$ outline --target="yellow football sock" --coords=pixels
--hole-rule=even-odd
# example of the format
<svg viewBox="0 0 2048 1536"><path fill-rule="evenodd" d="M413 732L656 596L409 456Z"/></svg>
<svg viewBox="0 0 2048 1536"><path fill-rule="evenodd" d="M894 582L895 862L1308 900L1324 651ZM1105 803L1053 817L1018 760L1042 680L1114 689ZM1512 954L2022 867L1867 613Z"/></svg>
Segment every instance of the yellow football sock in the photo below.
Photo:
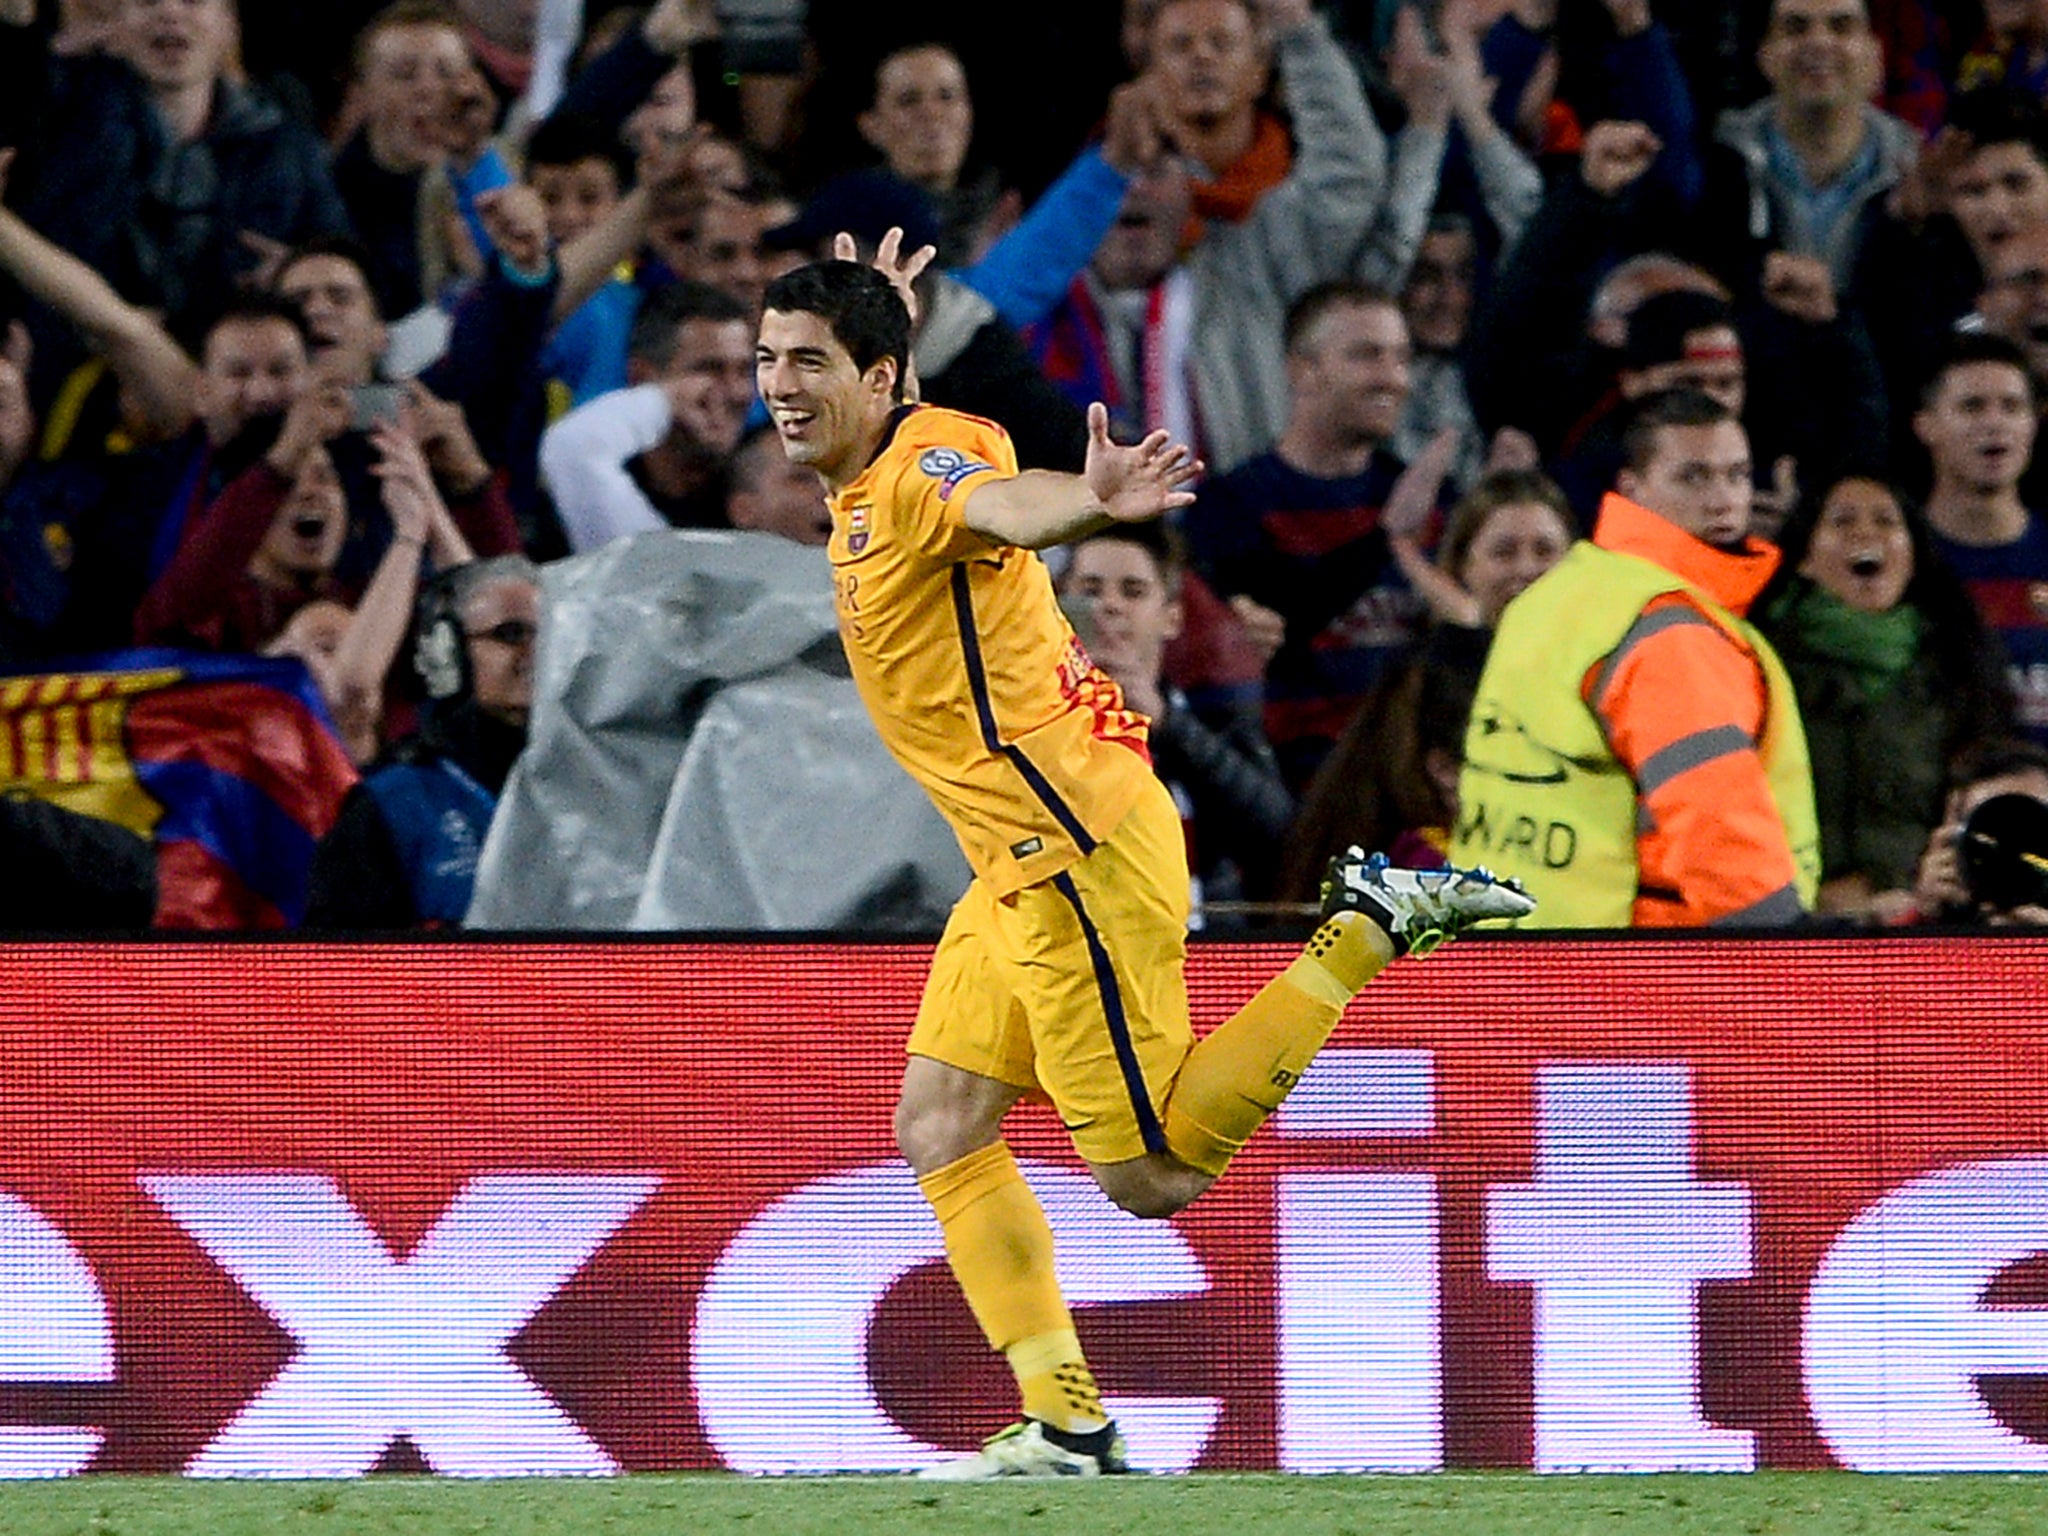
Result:
<svg viewBox="0 0 2048 1536"><path fill-rule="evenodd" d="M1007 1145L999 1140L918 1180L944 1231L949 1262L962 1291L992 1347L1006 1354L1020 1385L1025 1413L1063 1430L1086 1431L1107 1422L1056 1279L1052 1232L1041 1207L1023 1178Z"/></svg>
<svg viewBox="0 0 2048 1536"><path fill-rule="evenodd" d="M1376 923L1356 912L1342 912L1326 921L1311 939L1303 954L1236 1014L1194 1046L1180 1072L1167 1104L1164 1128L1169 1149L1182 1163L1217 1176L1291 1090L1327 1039L1352 997L1394 957L1393 945Z"/></svg>
<svg viewBox="0 0 2048 1536"><path fill-rule="evenodd" d="M1093 1374L1085 1360L1077 1335L1070 1329L1018 1342L1005 1352L1020 1385L1023 1414L1066 1432L1083 1433L1103 1427L1108 1421Z"/></svg>

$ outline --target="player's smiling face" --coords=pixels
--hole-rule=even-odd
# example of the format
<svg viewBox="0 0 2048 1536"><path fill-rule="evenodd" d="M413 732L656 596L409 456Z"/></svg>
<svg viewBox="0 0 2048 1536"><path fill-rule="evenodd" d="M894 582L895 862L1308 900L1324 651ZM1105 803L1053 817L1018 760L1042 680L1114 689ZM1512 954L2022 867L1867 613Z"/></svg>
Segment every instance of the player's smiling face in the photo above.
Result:
<svg viewBox="0 0 2048 1536"><path fill-rule="evenodd" d="M756 383L789 459L815 469L833 491L853 480L868 463L895 402L895 364L885 359L863 373L823 317L804 311L767 310L762 317L756 352Z"/></svg>

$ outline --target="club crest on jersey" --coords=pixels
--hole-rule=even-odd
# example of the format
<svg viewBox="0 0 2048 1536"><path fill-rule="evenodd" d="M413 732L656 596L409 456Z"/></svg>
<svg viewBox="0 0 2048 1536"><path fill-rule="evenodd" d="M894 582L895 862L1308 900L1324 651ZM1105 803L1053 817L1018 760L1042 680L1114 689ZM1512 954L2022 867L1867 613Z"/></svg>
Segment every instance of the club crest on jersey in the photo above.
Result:
<svg viewBox="0 0 2048 1536"><path fill-rule="evenodd" d="M848 514L846 546L850 555L859 555L867 548L871 537L870 520L871 504L861 504L852 508Z"/></svg>
<svg viewBox="0 0 2048 1536"><path fill-rule="evenodd" d="M959 484L974 475L995 470L993 465L970 458L956 449L944 447L926 449L919 459L919 470L939 482L939 496L942 501L948 500Z"/></svg>

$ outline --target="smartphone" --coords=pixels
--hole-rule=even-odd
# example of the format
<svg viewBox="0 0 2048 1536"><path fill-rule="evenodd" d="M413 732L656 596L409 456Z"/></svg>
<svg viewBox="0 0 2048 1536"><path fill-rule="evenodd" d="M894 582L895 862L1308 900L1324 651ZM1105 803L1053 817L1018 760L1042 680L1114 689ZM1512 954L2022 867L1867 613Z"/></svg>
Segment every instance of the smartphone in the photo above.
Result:
<svg viewBox="0 0 2048 1536"><path fill-rule="evenodd" d="M351 430L364 432L381 423L396 423L404 400L403 385L388 383L371 383L351 388Z"/></svg>

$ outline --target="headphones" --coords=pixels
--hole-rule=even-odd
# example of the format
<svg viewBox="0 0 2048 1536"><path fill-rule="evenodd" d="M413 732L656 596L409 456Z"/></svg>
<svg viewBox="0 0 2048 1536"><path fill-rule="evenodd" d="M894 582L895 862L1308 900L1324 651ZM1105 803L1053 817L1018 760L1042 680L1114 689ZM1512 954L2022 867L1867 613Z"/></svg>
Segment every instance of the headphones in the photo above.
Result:
<svg viewBox="0 0 2048 1536"><path fill-rule="evenodd" d="M468 647L460 616L456 575L463 567L437 574L421 592L412 662L430 700L445 701L467 694L471 685Z"/></svg>

